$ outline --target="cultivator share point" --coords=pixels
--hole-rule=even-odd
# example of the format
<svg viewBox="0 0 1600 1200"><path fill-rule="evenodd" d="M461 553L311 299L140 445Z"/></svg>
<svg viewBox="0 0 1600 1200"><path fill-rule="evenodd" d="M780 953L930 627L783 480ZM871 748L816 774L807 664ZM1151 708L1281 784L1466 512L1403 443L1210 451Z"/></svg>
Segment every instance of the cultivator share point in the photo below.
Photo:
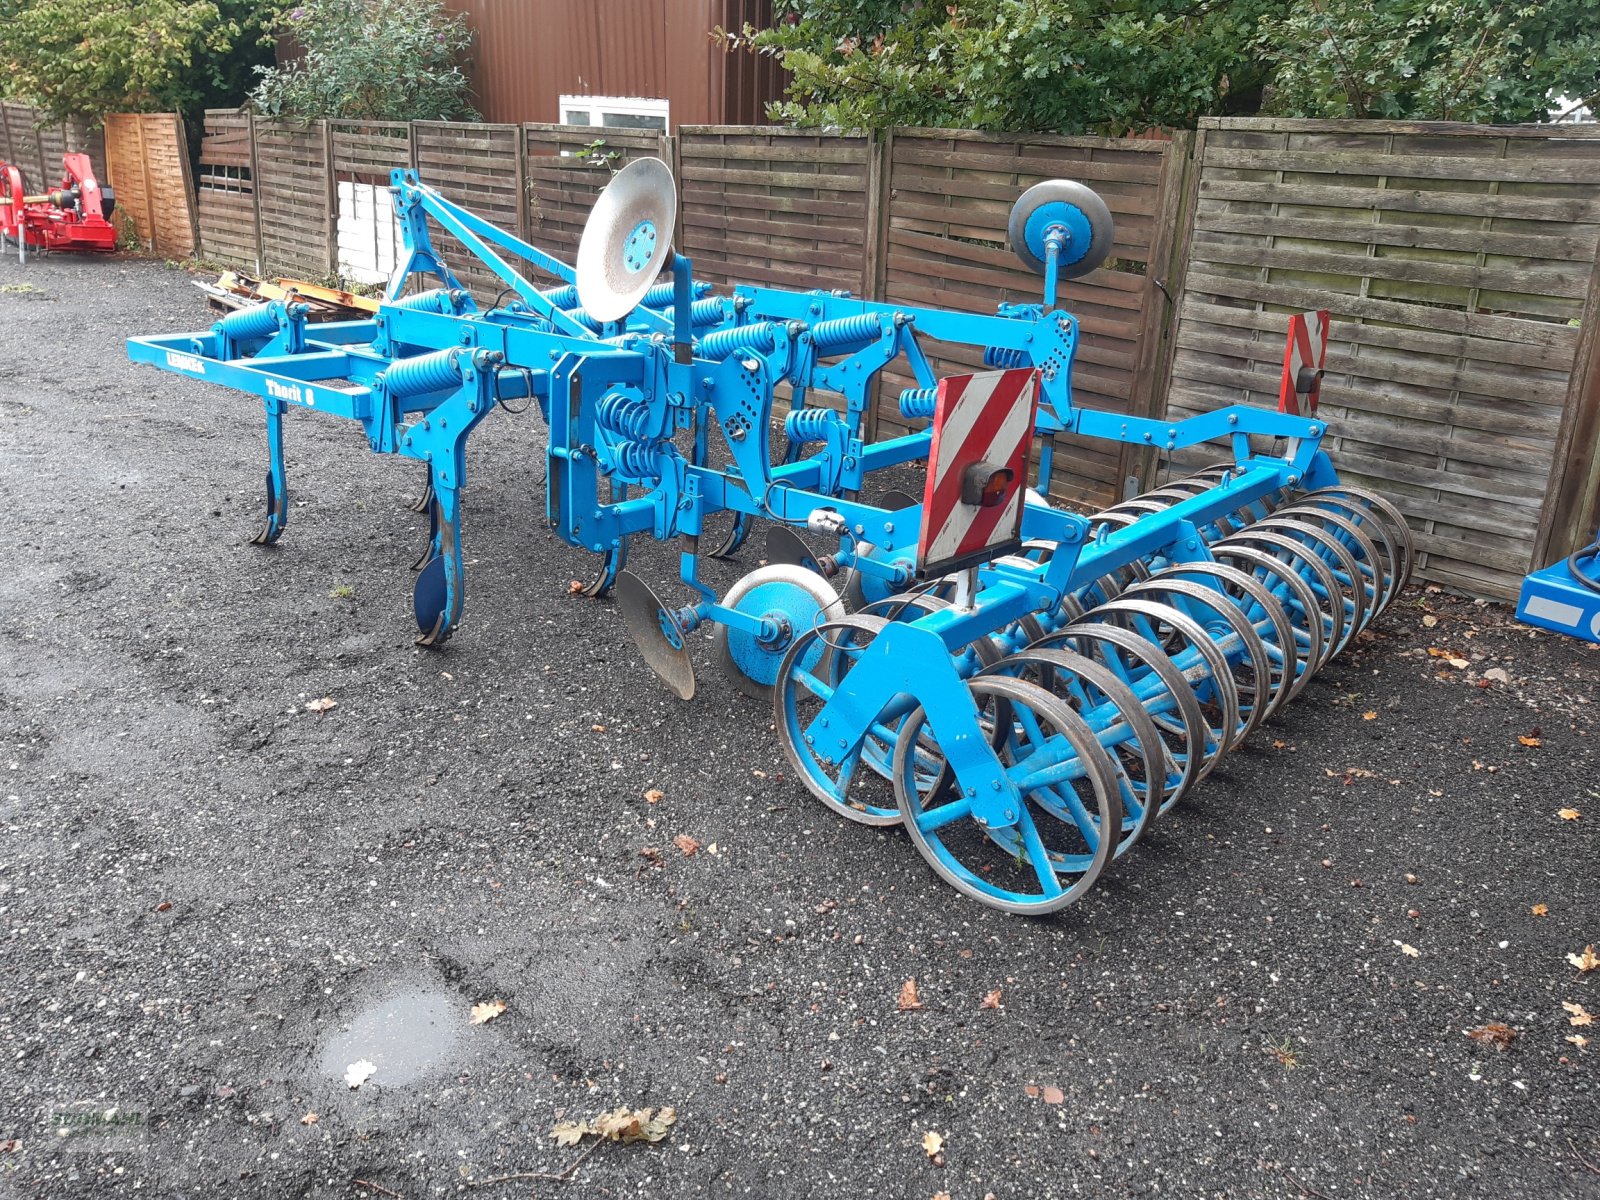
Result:
<svg viewBox="0 0 1600 1200"><path fill-rule="evenodd" d="M413 593L421 642L439 646L461 625L464 591L460 536L466 438L495 408L537 405L548 426L547 518L563 539L598 555L589 594L611 591L646 661L679 697L696 690L690 635L709 624L717 663L739 688L772 704L786 754L807 789L839 816L868 825L902 824L934 870L962 892L998 909L1038 915L1064 906L1395 599L1411 568L1412 540L1396 510L1380 497L1341 484L1319 445L1325 428L1314 412L1327 314L1295 319L1281 412L1237 405L1171 423L1079 407L1071 395L1078 320L1055 305L1059 280L1093 270L1112 247L1112 216L1096 193L1070 180L1038 184L1015 204L1009 234L1022 261L1043 276L1042 303L1002 304L993 316L864 301L843 293L742 287L714 296L670 246L677 198L666 166L649 158L623 168L595 203L574 268L446 201L409 170L393 175L407 254L374 318L309 325L300 304L276 302L226 315L207 332L131 340L132 358L259 395L268 416L267 512L257 542L276 542L288 516L282 414L293 404L360 422L373 449L426 463L432 530ZM1053 435L1064 432L1173 453L1215 440L1232 452L1218 465L1086 518L1047 505ZM735 548L755 518L769 522L768 561L720 596L699 574L703 557ZM495 306L483 310L433 251L430 217L505 282ZM925 429L872 441L865 418L879 372L899 360L917 383L898 398L902 414ZM631 537L676 541L681 591L658 590L623 568ZM924 495L859 499L872 474L906 462L928 464ZM922 340L980 347L989 371L938 379ZM509 260L518 259L561 282L539 289ZM411 274L432 275L438 287L405 296ZM773 399L781 385L791 402L780 424Z"/></svg>
<svg viewBox="0 0 1600 1200"><path fill-rule="evenodd" d="M60 186L40 195L28 195L20 168L0 161L0 246L15 241L20 261L25 261L29 250L52 250L110 252L116 250L116 233L109 220L115 206L113 192L97 181L88 156L79 152L63 155L64 177Z"/></svg>

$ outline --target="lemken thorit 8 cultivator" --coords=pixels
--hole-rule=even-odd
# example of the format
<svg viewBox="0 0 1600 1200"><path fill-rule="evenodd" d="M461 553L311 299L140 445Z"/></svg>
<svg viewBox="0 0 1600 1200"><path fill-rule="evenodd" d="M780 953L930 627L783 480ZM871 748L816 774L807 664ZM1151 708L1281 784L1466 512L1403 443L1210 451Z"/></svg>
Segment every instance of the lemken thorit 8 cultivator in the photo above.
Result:
<svg viewBox="0 0 1600 1200"><path fill-rule="evenodd" d="M845 820L904 827L935 872L964 893L1001 910L1038 915L1072 903L1100 872L1395 599L1411 568L1407 526L1384 499L1341 484L1323 451L1315 403L1327 315L1293 318L1280 412L1237 405L1170 424L1078 407L1070 389L1079 322L1056 305L1058 279L1093 270L1112 246L1112 216L1096 193L1070 180L1039 183L1017 201L1008 228L1016 253L1043 278L1042 304L1003 304L993 316L869 302L843 294L744 287L716 296L669 247L677 200L668 168L647 158L622 169L595 203L573 268L447 201L407 170L392 177L408 255L373 319L311 326L292 298L228 314L208 332L131 340L133 359L260 395L268 418L267 517L255 541L277 541L288 512L281 428L290 404L360 421L372 448L425 462L433 533L413 590L421 643L439 646L460 626L464 600L460 529L466 438L497 407L536 403L548 423L548 520L566 541L601 555L591 593L611 589L646 661L681 698L694 694L689 633L709 623L718 663L746 693L770 699L788 756L808 790ZM1052 435L1062 431L1171 452L1220 439L1232 455L1214 467L1086 518L1047 505ZM757 517L770 522L767 559L720 598L700 577L700 556L727 550ZM623 568L628 539L641 534L681 545L682 602L670 602ZM899 396L901 414L929 427L880 441L863 437L876 374L900 359L919 383ZM506 284L494 307L481 309L431 247L429 219L454 236ZM904 463L927 463L924 494L871 505L857 499L868 475ZM981 347L989 372L936 379L921 339ZM510 264L514 258L565 283L541 290ZM777 433L773 394L783 384L792 405ZM433 290L403 294L415 273L437 279ZM1026 478L1032 448L1039 447L1037 493Z"/></svg>

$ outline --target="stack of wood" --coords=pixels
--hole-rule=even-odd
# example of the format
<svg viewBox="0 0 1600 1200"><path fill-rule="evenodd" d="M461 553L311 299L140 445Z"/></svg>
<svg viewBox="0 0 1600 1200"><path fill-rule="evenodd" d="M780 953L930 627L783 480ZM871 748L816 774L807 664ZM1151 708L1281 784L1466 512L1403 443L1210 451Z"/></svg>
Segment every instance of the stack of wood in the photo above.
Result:
<svg viewBox="0 0 1600 1200"><path fill-rule="evenodd" d="M359 320L370 317L378 311L379 299L296 279L259 280L236 272L224 272L215 283L196 281L194 285L206 293L211 308L225 312L255 304L279 300L303 303L310 308L306 318L312 322Z"/></svg>

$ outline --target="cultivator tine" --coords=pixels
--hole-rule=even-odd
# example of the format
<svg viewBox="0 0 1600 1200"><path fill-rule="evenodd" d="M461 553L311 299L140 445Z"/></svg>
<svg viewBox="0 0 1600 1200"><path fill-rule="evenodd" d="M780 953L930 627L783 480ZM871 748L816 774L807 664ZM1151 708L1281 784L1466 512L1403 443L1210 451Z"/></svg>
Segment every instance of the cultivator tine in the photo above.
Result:
<svg viewBox="0 0 1600 1200"><path fill-rule="evenodd" d="M429 512L434 502L434 493L431 468L423 467L423 486L419 497L409 506L409 510L418 513Z"/></svg>
<svg viewBox="0 0 1600 1200"><path fill-rule="evenodd" d="M281 402L270 399L266 401L267 434L269 465L265 478L266 510L262 527L250 541L257 545L273 545L278 541L287 525L288 509L288 495L283 447L283 410Z"/></svg>

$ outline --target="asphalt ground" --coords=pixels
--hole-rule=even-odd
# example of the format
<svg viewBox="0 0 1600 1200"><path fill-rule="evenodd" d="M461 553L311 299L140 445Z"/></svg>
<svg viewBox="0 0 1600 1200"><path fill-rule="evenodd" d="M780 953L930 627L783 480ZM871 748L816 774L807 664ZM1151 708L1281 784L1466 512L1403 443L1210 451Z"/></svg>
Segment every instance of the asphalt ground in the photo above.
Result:
<svg viewBox="0 0 1600 1200"><path fill-rule="evenodd" d="M470 567L465 628L442 652L414 647L408 566L424 542L414 469L369 454L358 429L297 410L289 422L291 525L277 548L247 546L263 508L263 422L255 400L126 362L125 336L207 327L212 319L185 272L152 262L55 258L0 262L0 829L0 1194L22 1196L929 1197L1579 1197L1600 1195L1600 1039L1566 1004L1600 1012L1600 977L1567 961L1600 938L1594 827L1600 822L1599 650L1517 626L1502 608L1416 588L1071 908L1038 922L989 912L938 881L899 831L853 827L824 812L789 775L768 711L723 681L699 640L700 696L679 703L642 667L613 606L569 593L592 563L543 528L542 426L499 412L474 436L464 530ZM556 1145L551 1127L617 1107L674 1107L678 1118L661 1143ZM665 585L676 564L659 546L637 547L633 569ZM723 587L757 562L753 548L711 572ZM1504 1049L1463 1034L1498 1021L1510 1029ZM358 1090L342 1077L362 1057L377 1068ZM506 1010L474 1027L470 1007L498 999ZM908 978L924 1007L897 1011Z"/></svg>

